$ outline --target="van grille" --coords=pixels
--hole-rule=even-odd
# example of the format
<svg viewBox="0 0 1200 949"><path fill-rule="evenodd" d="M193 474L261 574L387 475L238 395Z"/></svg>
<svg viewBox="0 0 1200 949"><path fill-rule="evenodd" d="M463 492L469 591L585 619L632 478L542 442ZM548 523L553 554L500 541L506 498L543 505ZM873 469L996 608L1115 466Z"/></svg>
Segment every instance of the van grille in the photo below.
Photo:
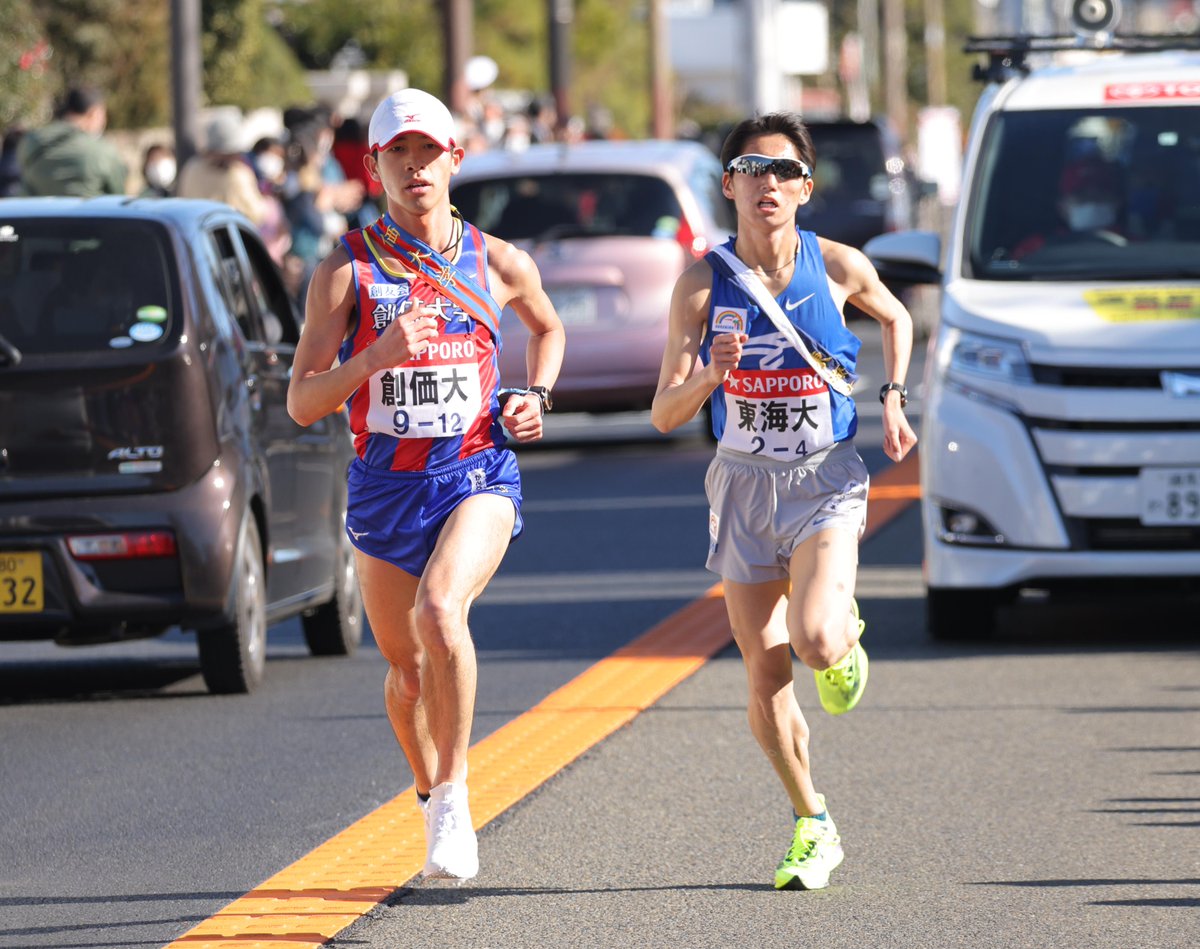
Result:
<svg viewBox="0 0 1200 949"><path fill-rule="evenodd" d="M1094 367L1033 365L1031 369L1034 379L1038 384L1064 387L1130 389L1162 389L1162 368Z"/></svg>
<svg viewBox="0 0 1200 949"><path fill-rule="evenodd" d="M1134 519L1065 518L1066 526L1074 542L1073 547L1096 551L1136 550L1149 551L1179 551L1200 550L1200 527L1190 526L1146 526Z"/></svg>

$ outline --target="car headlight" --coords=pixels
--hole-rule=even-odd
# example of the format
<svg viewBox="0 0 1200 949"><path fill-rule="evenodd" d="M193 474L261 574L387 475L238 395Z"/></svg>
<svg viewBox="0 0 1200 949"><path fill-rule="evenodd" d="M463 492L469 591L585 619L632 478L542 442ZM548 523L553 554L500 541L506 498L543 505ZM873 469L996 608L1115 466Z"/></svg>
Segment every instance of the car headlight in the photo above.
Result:
<svg viewBox="0 0 1200 949"><path fill-rule="evenodd" d="M1015 340L987 336L966 331L960 331L948 334L947 343L950 373L1016 383L1029 383L1033 382L1032 373L1021 343Z"/></svg>

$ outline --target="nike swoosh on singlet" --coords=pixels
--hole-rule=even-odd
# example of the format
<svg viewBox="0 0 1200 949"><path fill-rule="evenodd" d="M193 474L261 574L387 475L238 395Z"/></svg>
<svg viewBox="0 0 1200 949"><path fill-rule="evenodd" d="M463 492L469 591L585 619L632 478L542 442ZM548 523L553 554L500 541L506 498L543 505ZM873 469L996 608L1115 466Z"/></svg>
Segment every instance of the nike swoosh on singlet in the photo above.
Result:
<svg viewBox="0 0 1200 949"><path fill-rule="evenodd" d="M801 305L816 294L810 293L809 295L793 303L785 301L785 309L789 310L793 310Z"/></svg>

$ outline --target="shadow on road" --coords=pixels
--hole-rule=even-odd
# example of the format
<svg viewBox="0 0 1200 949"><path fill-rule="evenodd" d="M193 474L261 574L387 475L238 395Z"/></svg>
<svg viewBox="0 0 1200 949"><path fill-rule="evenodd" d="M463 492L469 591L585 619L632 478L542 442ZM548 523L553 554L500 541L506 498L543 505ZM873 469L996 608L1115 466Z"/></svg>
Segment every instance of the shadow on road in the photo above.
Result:
<svg viewBox="0 0 1200 949"><path fill-rule="evenodd" d="M199 679L199 667L195 661L136 659L79 659L61 658L54 661L7 662L0 666L0 706L41 702L88 702L115 700L192 697L209 694ZM172 688L195 676L195 688Z"/></svg>

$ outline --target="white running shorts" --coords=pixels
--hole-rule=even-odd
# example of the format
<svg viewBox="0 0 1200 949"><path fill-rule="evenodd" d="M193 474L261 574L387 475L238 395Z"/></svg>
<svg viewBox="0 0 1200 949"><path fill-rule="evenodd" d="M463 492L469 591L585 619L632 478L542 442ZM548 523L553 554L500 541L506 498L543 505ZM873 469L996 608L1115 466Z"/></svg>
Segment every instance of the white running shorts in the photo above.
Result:
<svg viewBox="0 0 1200 949"><path fill-rule="evenodd" d="M706 565L708 569L734 582L757 583L788 578L788 564L796 548L815 533L832 528L850 530L860 539L865 529L870 474L852 442L846 441L791 463L719 448L706 474L705 486L709 504L710 547Z"/></svg>

